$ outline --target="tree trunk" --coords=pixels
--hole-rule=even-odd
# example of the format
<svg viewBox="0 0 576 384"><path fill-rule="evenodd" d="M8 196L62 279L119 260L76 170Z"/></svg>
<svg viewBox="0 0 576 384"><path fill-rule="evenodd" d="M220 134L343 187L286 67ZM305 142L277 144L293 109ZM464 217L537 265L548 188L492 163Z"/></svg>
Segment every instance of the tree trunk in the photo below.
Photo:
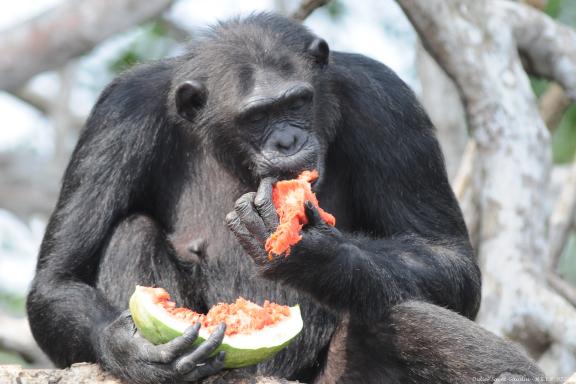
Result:
<svg viewBox="0 0 576 384"><path fill-rule="evenodd" d="M58 68L73 58L84 54L105 39L159 14L171 4L174 0L69 0L56 8L14 28L2 32L0 39L0 89L13 91L20 87L33 76L44 71Z"/></svg>
<svg viewBox="0 0 576 384"><path fill-rule="evenodd" d="M422 89L420 98L437 131L437 135L445 158L448 176L451 180L455 178L465 149L468 137L464 108L456 87L454 83L424 48L419 43L417 47L416 65Z"/></svg>
<svg viewBox="0 0 576 384"><path fill-rule="evenodd" d="M492 331L522 343L550 375L566 375L576 370L576 312L573 306L548 286L546 279L549 246L546 228L549 215L545 203L551 163L549 133L539 114L535 98L519 57L518 49L531 59L533 66L539 75L553 78L565 88L570 97L576 92L576 34L568 28L557 24L542 13L524 5L507 1L445 0L397 0L419 33L425 46L458 86L466 108L468 122L477 145L478 165L474 170L475 187L479 194L480 235L478 249L479 260L483 274L483 301L478 321Z"/></svg>
<svg viewBox="0 0 576 384"><path fill-rule="evenodd" d="M15 383L38 384L54 383L63 384L121 384L123 383L101 370L98 365L85 363L79 363L73 365L69 368L61 370L55 369L23 369L22 367L14 365L0 365L0 383ZM291 381L267 377L255 377L234 371L226 371L202 381L203 384L285 384L298 383Z"/></svg>

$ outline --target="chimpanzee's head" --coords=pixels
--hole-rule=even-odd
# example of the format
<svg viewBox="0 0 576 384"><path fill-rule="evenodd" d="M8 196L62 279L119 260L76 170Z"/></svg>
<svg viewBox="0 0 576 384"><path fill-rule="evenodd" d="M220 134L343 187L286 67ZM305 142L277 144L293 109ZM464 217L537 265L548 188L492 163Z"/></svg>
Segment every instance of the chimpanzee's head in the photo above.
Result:
<svg viewBox="0 0 576 384"><path fill-rule="evenodd" d="M324 159L332 130L332 118L325 117L334 106L325 79L329 62L329 47L324 40L315 36L304 27L284 18L268 14L259 14L248 17L241 22L237 19L218 25L196 43L175 79L173 94L178 115L187 121L187 128L195 132L232 173L252 184L267 176L290 178L307 169L317 169L322 177Z"/></svg>

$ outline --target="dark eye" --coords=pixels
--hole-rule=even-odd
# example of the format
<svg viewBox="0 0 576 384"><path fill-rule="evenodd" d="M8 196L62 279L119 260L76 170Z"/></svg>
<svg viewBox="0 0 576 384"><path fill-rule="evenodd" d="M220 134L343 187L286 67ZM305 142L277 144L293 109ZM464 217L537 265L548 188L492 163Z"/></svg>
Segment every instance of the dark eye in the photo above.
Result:
<svg viewBox="0 0 576 384"><path fill-rule="evenodd" d="M262 122L267 118L267 114L263 111L257 111L247 116L246 121L253 124Z"/></svg>
<svg viewBox="0 0 576 384"><path fill-rule="evenodd" d="M292 102L289 107L292 110L298 110L304 107L308 103L308 99L307 99L300 97L299 97Z"/></svg>

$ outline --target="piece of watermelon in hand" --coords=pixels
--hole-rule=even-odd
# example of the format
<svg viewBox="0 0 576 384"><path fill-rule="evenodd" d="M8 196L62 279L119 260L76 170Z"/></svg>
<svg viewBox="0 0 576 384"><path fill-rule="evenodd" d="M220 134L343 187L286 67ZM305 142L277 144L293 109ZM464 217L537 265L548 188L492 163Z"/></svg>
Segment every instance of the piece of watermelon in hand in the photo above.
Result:
<svg viewBox="0 0 576 384"><path fill-rule="evenodd" d="M300 232L303 226L309 222L305 213L305 202L309 201L317 208L320 215L325 222L331 226L335 226L335 219L336 218L319 207L318 201L311 189L311 182L318 178L318 171L303 171L296 179L279 181L273 187L272 196L273 202L279 217L279 224L275 232L270 235L265 244L265 249L268 253L268 258L271 260L273 256L282 254L289 255L291 247L300 241L302 237Z"/></svg>
<svg viewBox="0 0 576 384"><path fill-rule="evenodd" d="M232 304L219 304L212 307L207 314L200 314L186 308L179 308L171 301L169 293L163 288L137 286L131 298L129 304L131 315L138 330L143 337L154 344L163 344L183 334L186 329L198 322L202 324L194 345L200 345L223 321L226 325L225 335L221 344L210 356L217 355L221 350L226 352L224 363L225 368L236 368L254 365L270 358L290 344L301 331L303 324L299 306L288 307L265 301L262 307L240 297Z"/></svg>

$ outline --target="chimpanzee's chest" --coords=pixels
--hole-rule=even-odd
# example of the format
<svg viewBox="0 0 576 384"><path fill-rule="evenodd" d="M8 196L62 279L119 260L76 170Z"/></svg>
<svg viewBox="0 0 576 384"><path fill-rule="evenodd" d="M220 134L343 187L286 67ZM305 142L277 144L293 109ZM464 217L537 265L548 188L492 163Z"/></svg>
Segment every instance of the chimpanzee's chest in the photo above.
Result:
<svg viewBox="0 0 576 384"><path fill-rule="evenodd" d="M196 263L202 260L219 258L223 255L240 250L238 243L227 227L225 221L226 215L233 210L236 200L251 190L230 177L207 177L213 172L206 172L206 176L196 182L184 187L173 209L173 227L169 237L179 259L183 261ZM355 229L352 221L351 208L348 203L345 186L338 179L326 179L317 194L320 206L325 210L336 217L336 227L347 232Z"/></svg>
<svg viewBox="0 0 576 384"><path fill-rule="evenodd" d="M199 184L189 186L185 189L176 205L173 231L168 235L179 259L183 261L196 263L226 252L237 246L233 236L226 226L225 220L226 214L234 209L234 201L243 194L235 188L226 188L226 182L221 185L209 183L203 185Z"/></svg>

